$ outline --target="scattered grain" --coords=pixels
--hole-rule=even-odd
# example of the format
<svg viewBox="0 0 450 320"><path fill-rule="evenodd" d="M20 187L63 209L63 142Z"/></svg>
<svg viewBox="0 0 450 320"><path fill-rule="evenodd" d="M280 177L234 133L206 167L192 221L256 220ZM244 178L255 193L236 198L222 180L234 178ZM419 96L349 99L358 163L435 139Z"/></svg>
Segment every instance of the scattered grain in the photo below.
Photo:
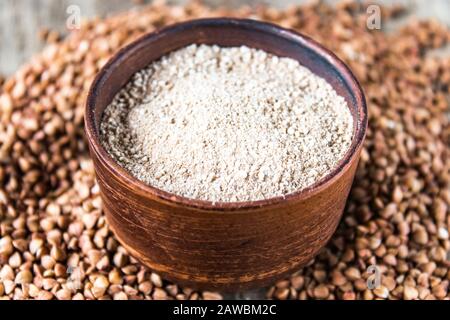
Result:
<svg viewBox="0 0 450 320"><path fill-rule="evenodd" d="M87 90L100 65L117 49L147 31L188 18L229 15L258 18L289 25L321 42L345 60L356 74L364 88L369 108L369 126L367 138L343 220L330 242L312 262L289 278L283 280L284 289L268 289L268 298L310 299L314 297L314 288L322 284L329 288L329 299L379 299L371 289L358 290L370 275L366 268L375 263L385 276L394 278L396 283L382 283L390 295L380 291L382 297L402 299L405 289L414 288L406 294L415 297L414 289L418 291L418 299L449 299L450 241L441 229L449 229L450 185L449 120L445 113L449 106L450 58L428 58L427 50L450 42L449 28L430 21L412 22L399 31L386 36L383 32L366 29L366 9L355 2L346 2L334 10L322 1L288 10L265 9L224 11L208 8L197 3L182 7L184 13L180 16L180 9L160 4L113 16L105 20L89 21L65 40L50 45L20 71L5 81L0 91L0 271L0 300L24 297L26 292L15 281L19 273L28 270L33 278L28 287L28 298L66 298L68 288L74 300L95 299L92 291L95 275L104 275L112 285L124 287L109 298L122 297L152 299L154 290L158 298L195 299L204 296L187 288L179 288L174 298L171 283L153 284L150 271L131 259L127 262L135 267L124 273L114 265L113 257L122 250L111 232L107 228L102 214L96 223L83 219L83 215L102 208L83 133L83 109ZM62 260L52 268L51 249L56 246L62 251ZM108 53L95 46L93 42L106 36L110 37ZM88 253L93 248L105 255L94 265L90 265ZM22 258L20 268L12 268L7 262L17 251ZM390 203L396 203L397 210L387 218L382 217L382 210ZM318 284L314 273L325 269L328 277ZM395 255L397 265L387 264L382 260L385 255ZM39 130L53 118L58 118L48 130L49 135ZM382 8L385 22L394 14L390 9ZM14 85L25 77L30 79L24 89ZM70 82L64 72L74 70ZM336 269L345 277L333 276ZM125 285L131 275L137 278ZM60 67L50 68L55 63Z"/></svg>

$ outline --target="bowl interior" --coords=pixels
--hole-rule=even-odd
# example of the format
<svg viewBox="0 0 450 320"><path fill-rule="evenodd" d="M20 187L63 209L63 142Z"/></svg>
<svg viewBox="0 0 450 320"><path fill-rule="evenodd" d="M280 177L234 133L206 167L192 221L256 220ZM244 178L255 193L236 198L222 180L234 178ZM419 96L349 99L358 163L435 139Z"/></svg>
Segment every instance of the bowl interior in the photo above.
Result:
<svg viewBox="0 0 450 320"><path fill-rule="evenodd" d="M367 121L367 112L363 93L357 81L345 64L339 60L336 56L309 38L272 24L246 19L215 18L217 19L200 19L178 24L147 35L118 52L101 71L92 85L87 104L86 119L88 135L94 144L94 148L99 148L102 154L106 153L99 141L99 131L100 123L103 112L123 86L128 82L132 75L168 53L191 44L215 44L223 47L246 46L263 50L274 55L295 59L331 84L338 94L345 98L349 106L353 119L354 126L352 144L346 155L332 172L312 186L299 192L311 190L329 180L334 176L348 163L352 156L361 145L364 138Z"/></svg>

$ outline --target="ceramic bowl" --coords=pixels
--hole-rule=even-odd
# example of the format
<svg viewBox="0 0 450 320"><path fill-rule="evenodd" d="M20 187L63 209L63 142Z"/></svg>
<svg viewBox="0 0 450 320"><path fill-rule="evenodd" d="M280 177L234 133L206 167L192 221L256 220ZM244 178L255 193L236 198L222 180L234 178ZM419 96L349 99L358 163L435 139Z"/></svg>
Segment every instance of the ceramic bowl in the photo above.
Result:
<svg viewBox="0 0 450 320"><path fill-rule="evenodd" d="M358 163L367 125L367 110L362 89L348 67L332 53L308 37L272 24L252 20L217 18L190 21L174 25L146 35L118 52L102 69L91 86L85 114L85 128L107 219L117 238L130 253L144 264L167 279L196 288L231 291L267 285L307 264L328 241L335 231L344 209ZM351 146L345 156L329 174L306 189L288 195L259 201L215 203L181 197L142 183L117 164L102 146L99 140L99 124L104 110L110 103L115 95L129 80L133 74L170 52L194 43L199 44L214 44L224 47L243 45L264 50L277 56L293 58L330 83L338 93L346 99L354 120L353 136Z"/></svg>

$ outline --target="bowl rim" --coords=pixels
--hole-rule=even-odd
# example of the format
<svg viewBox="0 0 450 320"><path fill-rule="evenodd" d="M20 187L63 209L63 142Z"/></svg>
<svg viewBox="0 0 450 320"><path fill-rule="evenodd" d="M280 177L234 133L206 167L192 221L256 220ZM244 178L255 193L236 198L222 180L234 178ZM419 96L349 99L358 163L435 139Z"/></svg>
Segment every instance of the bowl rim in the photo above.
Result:
<svg viewBox="0 0 450 320"><path fill-rule="evenodd" d="M224 212L242 209L253 209L295 201L303 200L319 193L340 178L349 168L362 147L368 124L368 112L364 93L360 84L348 66L333 53L311 38L291 29L287 29L275 24L251 19L221 17L219 18L205 18L189 20L173 24L143 35L136 40L125 46L110 58L97 74L89 89L84 113L85 131L91 149L107 169L111 173L128 185L133 187L133 192L137 192L147 198L151 196L176 205L192 207L203 210ZM98 91L108 77L114 70L115 66L123 62L137 50L164 36L171 36L178 31L186 28L208 26L216 26L225 24L232 25L267 33L293 41L310 50L333 66L346 83L355 100L358 116L354 125L354 132L351 144L344 156L329 173L313 184L303 189L295 191L286 195L251 201L224 202L220 201L212 201L189 198L171 193L147 184L134 177L114 160L102 145L95 124L95 103Z"/></svg>

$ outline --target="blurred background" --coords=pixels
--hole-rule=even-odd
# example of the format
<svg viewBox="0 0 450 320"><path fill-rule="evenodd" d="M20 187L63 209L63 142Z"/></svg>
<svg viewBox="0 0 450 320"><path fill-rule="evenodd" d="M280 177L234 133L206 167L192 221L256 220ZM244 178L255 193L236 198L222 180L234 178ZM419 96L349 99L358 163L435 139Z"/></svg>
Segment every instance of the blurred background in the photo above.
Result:
<svg viewBox="0 0 450 320"><path fill-rule="evenodd" d="M55 30L63 35L66 31L66 23L68 16L67 9L74 5L78 6L83 19L107 15L149 3L152 0L0 0L0 75L6 76L12 73L25 61L36 52L40 50L44 44L42 37L46 34L46 30ZM450 25L450 0L397 0L391 1L379 0L371 2L388 4L399 3L408 6L410 10L410 17L404 17L405 20L414 16L421 18L433 17ZM308 0L203 0L202 2L211 6L217 6L238 7L244 5L254 6L261 5L268 5L276 7L281 7L308 2ZM168 3L179 4L188 2L184 0L169 0Z"/></svg>

